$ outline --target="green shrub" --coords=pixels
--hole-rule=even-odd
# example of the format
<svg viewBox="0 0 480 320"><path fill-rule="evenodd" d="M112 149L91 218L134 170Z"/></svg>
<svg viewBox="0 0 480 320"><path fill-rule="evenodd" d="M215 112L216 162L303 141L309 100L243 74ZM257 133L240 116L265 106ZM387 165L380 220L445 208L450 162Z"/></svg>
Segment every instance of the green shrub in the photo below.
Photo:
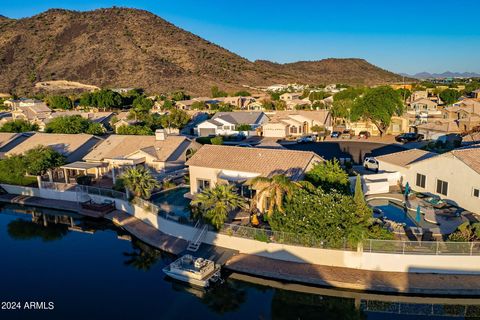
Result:
<svg viewBox="0 0 480 320"><path fill-rule="evenodd" d="M214 137L210 139L211 143L211 144L216 145L222 145L223 143L223 137L219 136L215 136L217 137Z"/></svg>

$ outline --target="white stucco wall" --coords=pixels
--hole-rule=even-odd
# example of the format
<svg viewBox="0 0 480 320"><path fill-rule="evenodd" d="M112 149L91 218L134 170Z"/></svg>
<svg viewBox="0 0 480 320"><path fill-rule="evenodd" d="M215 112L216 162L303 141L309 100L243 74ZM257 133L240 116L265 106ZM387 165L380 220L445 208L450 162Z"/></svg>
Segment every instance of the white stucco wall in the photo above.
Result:
<svg viewBox="0 0 480 320"><path fill-rule="evenodd" d="M396 254L374 253L363 251L351 251L333 250L269 243L226 235L210 231L203 242L237 250L241 253L257 255L280 260L323 265L376 271L395 272L402 272L468 274L480 274L480 256ZM193 227L177 223L160 217L127 202L115 199L116 208L127 212L167 234L188 240L196 233ZM76 192L63 192L51 190L44 192L35 188L31 188L3 185L1 186L10 193L51 197L55 199L64 198L76 199ZM108 198L93 196L98 202Z"/></svg>
<svg viewBox="0 0 480 320"><path fill-rule="evenodd" d="M443 155L435 157L435 161L428 160L417 162L411 165L405 175L405 183L407 180L414 191L427 192L438 195L445 199L449 199L465 209L475 213L480 214L480 199L473 196L473 188L480 189L480 174L473 170L461 161L448 153ZM436 191L437 178L448 182L448 192L447 196L440 195ZM425 188L416 187L416 176L417 172L426 176L426 184Z"/></svg>

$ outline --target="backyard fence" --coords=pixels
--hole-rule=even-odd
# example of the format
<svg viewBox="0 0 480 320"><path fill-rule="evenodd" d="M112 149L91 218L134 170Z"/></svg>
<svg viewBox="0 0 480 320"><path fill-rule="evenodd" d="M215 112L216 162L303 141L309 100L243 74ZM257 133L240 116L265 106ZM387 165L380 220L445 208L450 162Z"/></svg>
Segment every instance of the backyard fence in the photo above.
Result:
<svg viewBox="0 0 480 320"><path fill-rule="evenodd" d="M432 241L408 241L367 239L362 241L358 246L349 244L346 240L334 241L329 242L310 235L292 233L267 229L249 227L236 224L224 224L219 233L237 237L251 239L259 241L318 248L339 250L354 251L360 250L364 252L379 253L409 254L430 255L480 255L480 242L454 242ZM74 191L116 199L128 201L128 196L124 193L109 189L79 185L73 186L69 184L57 183L47 183L43 182L41 187L62 191ZM172 221L183 224L192 225L192 221L186 221L168 213L152 202L139 198L133 198L132 203L153 214Z"/></svg>

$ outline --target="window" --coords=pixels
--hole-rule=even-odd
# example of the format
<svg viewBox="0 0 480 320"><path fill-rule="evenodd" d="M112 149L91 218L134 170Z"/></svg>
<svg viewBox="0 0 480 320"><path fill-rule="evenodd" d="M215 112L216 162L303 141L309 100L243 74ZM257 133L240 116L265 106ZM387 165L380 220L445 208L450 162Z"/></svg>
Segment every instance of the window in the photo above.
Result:
<svg viewBox="0 0 480 320"><path fill-rule="evenodd" d="M202 190L210 188L210 180L197 179L197 186L198 192L201 192Z"/></svg>
<svg viewBox="0 0 480 320"><path fill-rule="evenodd" d="M473 194L472 192L473 197L480 198L480 189L476 188L473 188Z"/></svg>
<svg viewBox="0 0 480 320"><path fill-rule="evenodd" d="M426 176L422 174L417 173L416 178L416 186L423 188L425 188L426 182Z"/></svg>
<svg viewBox="0 0 480 320"><path fill-rule="evenodd" d="M448 190L448 182L444 181L438 179L437 182L437 188L436 192L445 196L447 196Z"/></svg>

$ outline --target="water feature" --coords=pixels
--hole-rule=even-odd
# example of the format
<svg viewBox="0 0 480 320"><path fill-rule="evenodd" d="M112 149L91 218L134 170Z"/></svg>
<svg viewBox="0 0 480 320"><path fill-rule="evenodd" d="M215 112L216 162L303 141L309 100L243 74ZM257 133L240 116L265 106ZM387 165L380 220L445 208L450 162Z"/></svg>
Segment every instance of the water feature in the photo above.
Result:
<svg viewBox="0 0 480 320"><path fill-rule="evenodd" d="M140 242L106 221L86 219L60 211L7 206L2 208L0 215L0 250L1 256L0 271L2 278L0 285L0 301L20 301L54 302L54 310L0 310L0 319L234 319L420 319L461 319L467 316L480 316L480 299L424 298L363 293L288 284L237 274L233 274L221 285L207 292L187 287L167 279L160 269L176 258Z"/></svg>

